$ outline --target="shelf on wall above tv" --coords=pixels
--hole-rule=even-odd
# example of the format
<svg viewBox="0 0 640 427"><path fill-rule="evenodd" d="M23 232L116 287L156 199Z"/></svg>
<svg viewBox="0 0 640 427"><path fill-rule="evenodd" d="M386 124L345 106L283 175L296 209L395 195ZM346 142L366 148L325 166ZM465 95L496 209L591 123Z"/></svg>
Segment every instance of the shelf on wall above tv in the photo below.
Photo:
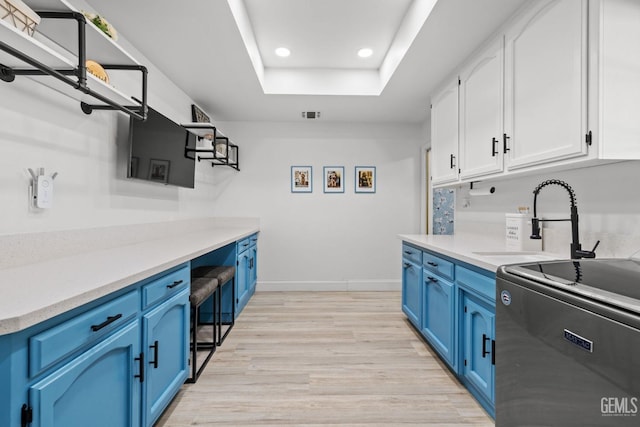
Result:
<svg viewBox="0 0 640 427"><path fill-rule="evenodd" d="M190 157L199 160L207 160L211 161L212 167L217 165L228 166L239 171L239 147L231 142L228 138L211 123L193 122L195 123L183 123L182 126L199 137L201 141L204 140L206 145L210 142L211 148L206 147L192 148L185 147L185 156L189 157L189 154L195 153L195 157Z"/></svg>
<svg viewBox="0 0 640 427"><path fill-rule="evenodd" d="M80 101L82 110L88 115L94 110L118 110L143 121L146 117L147 103L147 69L94 25L86 22L84 15L64 0L52 1L26 0L27 5L34 9L41 19L33 36L19 30L6 21L0 19L0 79L10 83L18 76L27 76L32 79L40 81L53 89ZM121 70L141 73L141 101L134 103L133 98L87 72L86 59L96 60L105 70ZM89 50L92 57L86 56Z"/></svg>

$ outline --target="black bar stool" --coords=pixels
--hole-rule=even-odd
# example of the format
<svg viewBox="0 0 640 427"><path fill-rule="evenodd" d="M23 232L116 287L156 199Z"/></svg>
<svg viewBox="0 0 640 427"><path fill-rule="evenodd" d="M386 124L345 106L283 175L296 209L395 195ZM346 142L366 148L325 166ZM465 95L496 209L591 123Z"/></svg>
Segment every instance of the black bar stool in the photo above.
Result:
<svg viewBox="0 0 640 427"><path fill-rule="evenodd" d="M217 336L216 325L216 319L220 318L220 311L219 292L216 292L219 287L219 281L214 277L208 277L205 275L211 271L214 267L199 267L191 271L191 291L190 295L191 317L191 376L185 381L188 383L195 383L213 355L219 340ZM199 319L199 309L202 304L210 298L212 296L212 310L213 316L212 339L210 342L202 342L198 341L197 334ZM197 353L201 350L208 350L207 356L198 369L197 365Z"/></svg>
<svg viewBox="0 0 640 427"><path fill-rule="evenodd" d="M235 324L235 301L236 297L235 286L235 266L211 266L209 267L201 267L194 269L203 277L212 279L216 279L219 285L216 291L216 296L215 303L217 306L214 312L218 316L216 319L214 313L214 330L217 326L217 339L216 343L219 347L224 341ZM226 323L227 327L223 335L222 330L223 323L222 320L222 290L224 285L231 281L231 319L229 323Z"/></svg>

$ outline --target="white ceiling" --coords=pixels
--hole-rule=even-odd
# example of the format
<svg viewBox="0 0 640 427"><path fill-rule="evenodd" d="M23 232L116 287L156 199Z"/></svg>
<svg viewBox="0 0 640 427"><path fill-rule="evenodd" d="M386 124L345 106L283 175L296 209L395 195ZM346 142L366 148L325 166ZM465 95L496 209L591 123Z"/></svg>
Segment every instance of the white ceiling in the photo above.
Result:
<svg viewBox="0 0 640 427"><path fill-rule="evenodd" d="M198 0L186 2L163 0L109 0L86 0L111 23L120 34L144 54L216 121L301 121L301 111L322 111L322 121L350 121L420 123L427 118L431 93L444 78L527 0L439 0L418 32L387 81L378 88L379 95L329 95L323 93L371 93L357 88L367 83L364 72L378 74L390 48L407 23L406 12L429 0ZM233 5L244 7L256 48L255 52L248 51L232 10ZM253 57L257 51L264 70L282 71L276 91L263 86ZM272 54L275 45L286 45L293 53L286 61ZM356 50L366 45L375 49L374 56L364 61L355 55ZM308 91L310 81L314 83L315 89ZM341 90L323 89L333 85Z"/></svg>
<svg viewBox="0 0 640 427"><path fill-rule="evenodd" d="M375 69L379 68L412 0L244 0L244 2L265 68L273 67L284 68L328 68ZM280 46L288 47L293 53L289 58L278 58L273 51ZM366 59L359 58L356 51L363 47L373 48L375 55Z"/></svg>

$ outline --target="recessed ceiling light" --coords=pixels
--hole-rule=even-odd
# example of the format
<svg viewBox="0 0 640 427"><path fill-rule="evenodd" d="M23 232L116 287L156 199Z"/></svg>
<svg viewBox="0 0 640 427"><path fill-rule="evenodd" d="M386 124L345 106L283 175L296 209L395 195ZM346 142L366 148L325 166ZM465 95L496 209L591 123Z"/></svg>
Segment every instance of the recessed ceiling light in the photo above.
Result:
<svg viewBox="0 0 640 427"><path fill-rule="evenodd" d="M373 53L373 50L369 48L363 48L358 51L358 56L362 58L366 58L370 57Z"/></svg>
<svg viewBox="0 0 640 427"><path fill-rule="evenodd" d="M280 47L275 50L276 55L280 57L286 57L290 56L291 53L289 49L285 47Z"/></svg>

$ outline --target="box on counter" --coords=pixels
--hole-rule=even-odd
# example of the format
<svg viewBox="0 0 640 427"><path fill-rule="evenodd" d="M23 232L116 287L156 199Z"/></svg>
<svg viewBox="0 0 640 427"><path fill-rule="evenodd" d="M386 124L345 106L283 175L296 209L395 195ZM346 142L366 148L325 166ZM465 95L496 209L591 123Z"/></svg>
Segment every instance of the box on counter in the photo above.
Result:
<svg viewBox="0 0 640 427"><path fill-rule="evenodd" d="M506 213L506 249L512 251L542 251L542 239L530 239L532 229L531 222L531 214L526 214Z"/></svg>

